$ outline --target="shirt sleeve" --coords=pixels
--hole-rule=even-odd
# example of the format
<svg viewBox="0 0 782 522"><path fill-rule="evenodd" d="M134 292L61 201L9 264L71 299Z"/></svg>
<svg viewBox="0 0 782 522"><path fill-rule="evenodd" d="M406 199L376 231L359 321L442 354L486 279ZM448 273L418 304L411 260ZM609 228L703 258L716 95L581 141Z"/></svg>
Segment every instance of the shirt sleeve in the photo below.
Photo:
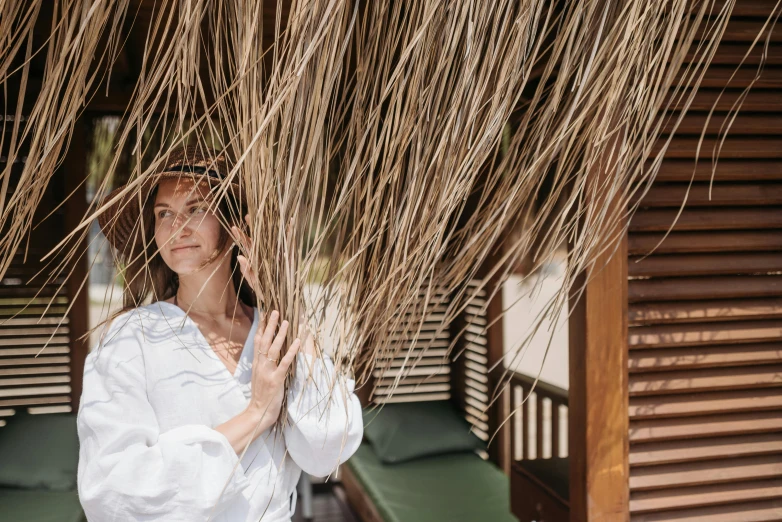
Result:
<svg viewBox="0 0 782 522"><path fill-rule="evenodd" d="M358 398L354 393L355 381L337 373L330 358L324 354L322 358L300 353L297 357L296 375L288 394L288 423L284 432L286 446L291 457L304 472L317 477L326 477L356 452L363 436L363 423L361 406Z"/></svg>
<svg viewBox="0 0 782 522"><path fill-rule="evenodd" d="M104 522L136 520L185 521L206 520L221 512L249 484L236 452L223 434L205 425L186 425L161 433L154 410L147 397L143 355L139 341L133 334L113 332L115 336L101 347L90 353L86 359L81 400L77 420L80 444L78 468L78 492L81 504L89 520Z"/></svg>

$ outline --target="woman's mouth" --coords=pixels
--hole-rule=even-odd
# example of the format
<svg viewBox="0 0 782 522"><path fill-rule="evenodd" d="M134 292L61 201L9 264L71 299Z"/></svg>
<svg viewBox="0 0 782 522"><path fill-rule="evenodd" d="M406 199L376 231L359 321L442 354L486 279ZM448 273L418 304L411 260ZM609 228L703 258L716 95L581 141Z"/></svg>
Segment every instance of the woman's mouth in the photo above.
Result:
<svg viewBox="0 0 782 522"><path fill-rule="evenodd" d="M192 249L198 248L197 245L187 245L189 246L184 246L176 247L171 249L171 252L183 252L188 251Z"/></svg>

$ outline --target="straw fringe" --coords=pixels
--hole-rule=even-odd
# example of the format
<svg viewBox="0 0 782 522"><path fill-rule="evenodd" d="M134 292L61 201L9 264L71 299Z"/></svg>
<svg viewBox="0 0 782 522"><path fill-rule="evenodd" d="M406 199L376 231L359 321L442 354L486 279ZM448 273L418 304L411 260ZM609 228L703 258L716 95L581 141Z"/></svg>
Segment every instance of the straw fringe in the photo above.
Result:
<svg viewBox="0 0 782 522"><path fill-rule="evenodd" d="M335 364L354 373L360 385L367 382L377 363L397 354L406 357L403 370L414 367L421 357L399 351L395 339L418 340L427 312L440 295L451 296L442 329L470 303L475 289L466 284L481 273L479 288L506 280L513 266L528 258L536 269L565 241L571 244L563 288L548 304L535 324L562 312L577 275L593 265L602 252L613 249L635 207L630 202L653 183L670 139L651 157L664 123L660 116L667 107L682 106L674 128L685 114L724 31L735 1L685 0L656 0L553 2L538 0L515 2L292 0L287 21L276 11L272 48L264 48L263 2L159 1L143 51L143 66L131 104L123 120L109 174L118 168L123 149L138 157L149 153L133 136L150 127L166 137L149 168L137 162L126 194L132 195L172 149L186 143L223 148L233 161L222 191L239 182L248 196L254 251L245 253L258 274L264 308L280 310L296 330L302 308L314 330L323 324L327 302L339 303L336 331L337 344ZM68 141L71 125L95 88L88 68L102 34L112 42L102 59L110 60L116 53L128 1L60 0L55 14L43 88L25 124L15 118L2 189L5 196L12 161L24 136L31 140L29 158L20 183L1 212L11 232L0 240L0 274L4 273L30 225L33 212ZM0 81L7 82L14 55L33 51L26 45L41 2L0 1L0 34ZM307 301L304 286L314 276L325 279L316 301ZM93 206L74 235L86 235L89 222L109 208ZM530 337L507 356L507 366L522 355ZM552 187L542 201L537 200L543 185ZM107 192L107 175L96 200ZM167 107L161 118L154 109ZM208 78L198 73L204 63Z"/></svg>

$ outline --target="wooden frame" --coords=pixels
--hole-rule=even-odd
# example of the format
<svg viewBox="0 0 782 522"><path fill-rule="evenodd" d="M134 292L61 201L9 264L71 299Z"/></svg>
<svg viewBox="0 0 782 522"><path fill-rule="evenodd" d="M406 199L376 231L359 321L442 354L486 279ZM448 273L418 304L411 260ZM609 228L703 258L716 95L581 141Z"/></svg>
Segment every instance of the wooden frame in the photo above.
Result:
<svg viewBox="0 0 782 522"><path fill-rule="evenodd" d="M570 499L571 512L570 520L574 522L623 522L629 520L629 464L627 315L627 238L625 233L613 255L610 249L600 256L592 272L580 275L574 288L576 292L588 281L578 302L571 296L571 315L569 323L570 364L569 415Z"/></svg>
<svg viewBox="0 0 782 522"><path fill-rule="evenodd" d="M341 466L340 471L342 485L351 508L355 511L359 519L363 522L385 522L377 510L373 502L363 487L350 470L348 466Z"/></svg>
<svg viewBox="0 0 782 522"><path fill-rule="evenodd" d="M71 356L70 367L71 407L73 412L78 412L82 389L84 366L89 349L89 338L78 339L89 331L89 284L81 285L88 276L88 256L84 255L74 260L72 265L73 269L72 275L68 278L67 289L71 307L68 314ZM60 170L65 179L66 192L71 195L66 202L66 215L65 229L70 232L76 228L87 210L86 191L84 180L87 171L86 158L86 132L84 120L80 119L75 123L70 143ZM85 238L79 251L87 251L87 242Z"/></svg>

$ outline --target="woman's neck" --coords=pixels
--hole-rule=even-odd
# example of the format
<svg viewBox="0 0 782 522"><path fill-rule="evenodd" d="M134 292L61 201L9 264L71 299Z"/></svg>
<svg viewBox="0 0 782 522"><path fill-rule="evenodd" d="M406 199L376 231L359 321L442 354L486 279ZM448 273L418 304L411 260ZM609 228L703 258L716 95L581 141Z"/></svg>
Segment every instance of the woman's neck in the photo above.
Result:
<svg viewBox="0 0 782 522"><path fill-rule="evenodd" d="M238 301L238 297L230 276L230 271L222 269L228 267L221 267L216 271L204 269L192 274L179 276L179 287L173 301L186 312L212 316L216 319L235 316L238 311L244 311Z"/></svg>

